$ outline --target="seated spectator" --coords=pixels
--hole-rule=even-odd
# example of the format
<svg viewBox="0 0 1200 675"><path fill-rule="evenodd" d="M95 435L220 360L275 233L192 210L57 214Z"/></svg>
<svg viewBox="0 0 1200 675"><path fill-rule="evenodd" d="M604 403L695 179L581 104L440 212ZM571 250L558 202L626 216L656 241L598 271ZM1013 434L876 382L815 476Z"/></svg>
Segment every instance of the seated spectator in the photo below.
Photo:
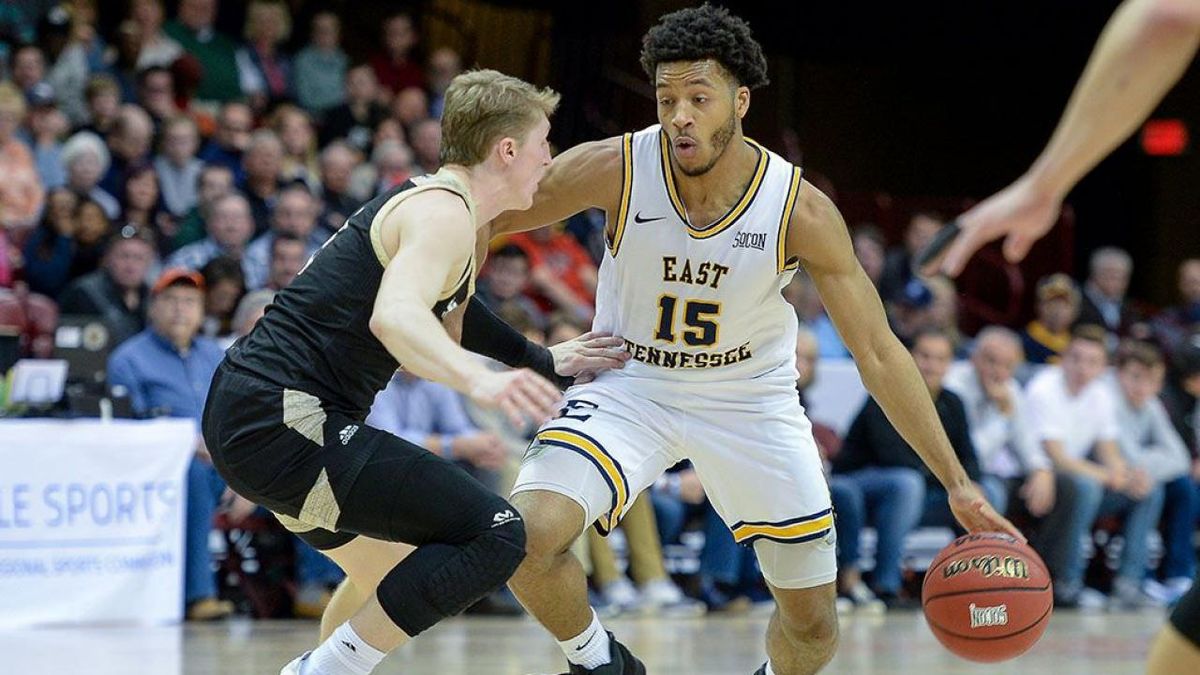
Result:
<svg viewBox="0 0 1200 675"><path fill-rule="evenodd" d="M267 108L269 103L292 98L292 65L290 55L282 50L282 44L289 39L291 31L291 16L288 7L281 0L253 0L246 6L246 20L244 32L245 45L236 52L239 80L243 94L252 102L252 108L262 111Z"/></svg>
<svg viewBox="0 0 1200 675"><path fill-rule="evenodd" d="M198 188L201 172L204 168L204 162L196 157L199 144L198 130L194 121L185 115L168 119L164 124L160 153L154 158L153 163L161 189L163 202L167 211L178 220L183 218L198 204Z"/></svg>
<svg viewBox="0 0 1200 675"><path fill-rule="evenodd" d="M1071 327L1079 316L1080 294L1074 282L1066 274L1058 273L1043 278L1038 282L1036 294L1036 319L1029 324L1022 335L1023 347L1029 362L1033 364L1057 364L1071 339Z"/></svg>
<svg viewBox="0 0 1200 675"><path fill-rule="evenodd" d="M120 204L116 197L110 194L98 185L101 178L108 170L110 156L107 147L99 137L89 132L79 132L70 137L63 146L62 157L67 173L67 187L79 196L84 197L100 205L106 217L111 220L120 217Z"/></svg>
<svg viewBox="0 0 1200 675"><path fill-rule="evenodd" d="M168 120L184 114L177 104L175 93L175 79L170 69L162 66L155 66L137 71L137 102L150 116L153 122L156 138L161 134L163 124Z"/></svg>
<svg viewBox="0 0 1200 675"><path fill-rule="evenodd" d="M327 234L316 227L316 219L319 213L316 201L306 187L298 183L290 185L280 193L271 219L272 225L271 229L248 245L243 260L243 265L246 270L246 283L248 288L256 290L267 285L270 275L273 244L277 236L288 235L304 243L305 251L302 260L306 260L318 250L327 238Z"/></svg>
<svg viewBox="0 0 1200 675"><path fill-rule="evenodd" d="M144 330L146 323L149 290L146 283L147 274L156 261L154 234L150 231L132 226L125 226L108 243L101 269L79 278L66 288L59 301L60 315L87 315L102 318L110 329L111 345L119 344Z"/></svg>
<svg viewBox="0 0 1200 675"><path fill-rule="evenodd" d="M75 216L78 200L73 192L65 188L58 188L49 193L40 225L30 235L26 241L23 254L25 279L33 292L57 299L70 280L70 272L75 246L74 238L76 229Z"/></svg>
<svg viewBox="0 0 1200 675"><path fill-rule="evenodd" d="M9 228L33 226L36 222L44 201L44 191L31 151L15 134L26 116L26 102L23 94L10 83L0 82L0 176L4 176L0 183L0 227Z"/></svg>
<svg viewBox="0 0 1200 675"><path fill-rule="evenodd" d="M218 165L225 166L233 173L235 184L242 185L245 180L243 164L243 156L249 144L253 128L253 111L245 104L237 101L224 104L220 109L217 118L217 127L212 139L201 150L197 157L208 165Z"/></svg>
<svg viewBox="0 0 1200 675"><path fill-rule="evenodd" d="M530 265L528 256L523 248L510 243L491 253L477 284L476 297L494 311L500 311L502 307L511 304L520 307L530 318L536 326L544 327L546 323L546 315L534 301L524 294L530 280Z"/></svg>
<svg viewBox="0 0 1200 675"><path fill-rule="evenodd" d="M852 232L852 242L856 257L872 282L878 290L883 276L886 258L886 241L882 233L877 226L868 223L856 226Z"/></svg>
<svg viewBox="0 0 1200 675"><path fill-rule="evenodd" d="M249 205L244 197L236 193L232 193L216 198L206 224L207 237L201 241L190 244L175 251L168 260L168 266L197 270L205 265L209 260L222 255L242 262L244 270L249 271L244 261L244 254L254 230L254 226Z"/></svg>
<svg viewBox="0 0 1200 675"><path fill-rule="evenodd" d="M419 173L434 174L441 168L440 154L441 144L441 125L437 120L427 119L416 123L409 131L409 142Z"/></svg>
<svg viewBox="0 0 1200 675"><path fill-rule="evenodd" d="M905 285L887 304L888 316L893 331L904 344L911 347L916 335L926 330L935 329L938 325L938 301L929 283L917 278L912 278Z"/></svg>
<svg viewBox="0 0 1200 675"><path fill-rule="evenodd" d="M377 196L405 182L414 175L413 155L411 150L401 142L393 140L385 140L374 145L369 168L369 174L360 178L371 181L366 191L372 196Z"/></svg>
<svg viewBox="0 0 1200 675"><path fill-rule="evenodd" d="M164 273L154 285L150 311L151 327L125 342L110 357L108 367L109 385L124 387L129 393L136 413L146 416L162 415L195 419L198 426L211 378L224 355L218 344L198 335L203 318L204 282L198 273L172 269ZM208 542L218 504L230 495L209 458L202 439L198 438L196 455L189 464L185 511L185 603L188 620L213 620L229 616L234 608L231 602L219 600Z"/></svg>
<svg viewBox="0 0 1200 675"><path fill-rule="evenodd" d="M312 120L306 112L291 104L283 104L278 107L271 118L271 127L280 139L284 150L281 178L286 183L303 182L312 192L319 188L319 168L317 160L317 152L316 135L312 124Z"/></svg>
<svg viewBox="0 0 1200 675"><path fill-rule="evenodd" d="M293 63L294 83L297 101L305 110L318 119L322 113L342 103L345 99L345 78L349 59L341 48L341 24L338 15L329 11L321 11L313 17L311 27L311 42L297 53Z"/></svg>
<svg viewBox="0 0 1200 675"><path fill-rule="evenodd" d="M420 122L430 118L428 97L423 89L416 87L407 87L396 94L391 103L391 117L397 120L407 130L411 130Z"/></svg>
<svg viewBox="0 0 1200 675"><path fill-rule="evenodd" d="M130 168L123 195L121 223L134 225L152 230L158 235L161 241L167 241L176 231L175 222L162 203L157 175L152 164L146 163Z"/></svg>
<svg viewBox="0 0 1200 675"><path fill-rule="evenodd" d="M1074 331L1060 365L1045 369L1027 385L1027 399L1035 433L1057 470L1071 479L1077 507L1061 522L1052 524L1054 547L1046 558L1049 569L1062 570L1054 585L1057 607L1097 608L1107 604L1128 608L1151 605L1141 588L1147 565L1147 535L1158 520L1162 505L1162 490L1156 487L1144 471L1130 469L1120 452L1116 402L1109 386L1101 379L1107 365L1107 332L1099 326L1080 326ZM1085 538L1100 515L1117 515L1123 517L1122 531L1125 541L1111 599L1107 599L1098 591L1084 587Z"/></svg>
<svg viewBox="0 0 1200 675"><path fill-rule="evenodd" d="M937 276L928 279L924 282L932 294L933 302L929 309L929 326L946 334L952 342L955 358L959 359L967 357L966 342L958 327L958 296L954 281L942 276Z"/></svg>
<svg viewBox="0 0 1200 675"><path fill-rule="evenodd" d="M432 52L428 58L427 71L428 89L430 93L430 115L435 119L441 119L444 106L444 95L454 77L461 73L463 69L461 56L454 50L448 47L439 47Z"/></svg>
<svg viewBox="0 0 1200 675"><path fill-rule="evenodd" d="M97 73L89 78L85 90L85 102L87 110L87 121L76 129L76 131L86 131L96 135L102 140L106 139L116 121L121 104L121 92L119 83L110 75L106 73Z"/></svg>
<svg viewBox="0 0 1200 675"><path fill-rule="evenodd" d="M1134 337L1142 339L1149 336L1139 314L1128 301L1126 295L1133 268L1132 259L1126 251L1111 246L1096 250L1092 255L1089 264L1089 275L1083 286L1082 301L1076 325L1098 325L1103 327L1114 337ZM1110 340L1110 347L1115 346L1115 341Z"/></svg>
<svg viewBox="0 0 1200 675"><path fill-rule="evenodd" d="M200 171L195 189L197 200L196 205L185 214L177 227L177 231L168 244L168 250L173 251L189 244L200 241L206 237L206 224L216 201L234 191L234 175L227 167L220 165L206 165Z"/></svg>
<svg viewBox="0 0 1200 675"><path fill-rule="evenodd" d="M265 288L274 292L287 288L296 277L312 254L308 252L308 248L304 241L290 234L282 233L275 236L271 242L270 263L269 274Z"/></svg>
<svg viewBox="0 0 1200 675"><path fill-rule="evenodd" d="M365 154L371 152L373 131L388 115L388 110L378 101L379 85L371 66L363 64L353 67L346 73L345 102L329 110L325 115L320 141L323 146L336 139L342 139L353 148Z"/></svg>
<svg viewBox="0 0 1200 675"><path fill-rule="evenodd" d="M1175 430L1159 397L1163 386L1166 368L1161 352L1149 343L1130 342L1123 345L1117 354L1117 382L1112 391L1116 400L1121 453L1134 472L1143 472L1155 486L1163 491L1163 536L1165 552L1161 565L1162 586L1149 579L1146 585L1147 594L1166 603L1173 603L1189 590L1196 570L1196 552L1193 543L1200 493L1191 476L1191 459L1183 441Z"/></svg>
<svg viewBox="0 0 1200 675"><path fill-rule="evenodd" d="M890 607L902 607L908 604L900 598L901 582L901 554L905 537L920 521L927 502L927 493L946 501L945 492L916 453L899 434L873 398L868 398L864 406L852 422L839 452L833 461L833 475L844 475L861 490L867 519L874 524L878 537L874 583L876 594ZM958 458L973 481L978 481L981 476L967 426L962 400L940 385L952 356L950 341L943 333L928 331L915 336L911 352L933 399L937 412Z"/></svg>
<svg viewBox="0 0 1200 675"><path fill-rule="evenodd" d="M151 146L154 130L153 122L145 111L136 105L128 104L122 106L115 123L107 139L110 152L110 162L109 169L99 185L108 193L118 197L124 194L125 184L132 169L149 162Z"/></svg>
<svg viewBox="0 0 1200 675"><path fill-rule="evenodd" d="M29 109L27 117L27 128L21 131L22 140L28 145L32 152L39 179L43 187L48 190L60 187L66 183L66 173L62 157L62 146L61 139L68 129L68 122L56 104L56 93L50 84L43 82L35 86L28 97Z"/></svg>
<svg viewBox="0 0 1200 675"><path fill-rule="evenodd" d="M113 229L112 224L101 205L89 199L81 199L78 203L74 216L75 230L75 246L68 275L71 280L93 272L98 268L105 249L105 245Z"/></svg>
<svg viewBox="0 0 1200 675"><path fill-rule="evenodd" d="M201 328L201 335L220 341L233 333L233 316L240 300L246 293L245 279L240 262L220 255L206 263L199 271L204 280L207 291L205 295L205 318Z"/></svg>
<svg viewBox="0 0 1200 675"><path fill-rule="evenodd" d="M103 42L92 30L90 37L81 20L73 26L71 13L64 4L49 8L38 23L37 37L43 48L47 62L51 64L44 81L55 90L60 109L66 117L70 128L75 128L87 122L88 115L85 100L85 94L94 61L98 61L104 47Z"/></svg>
<svg viewBox="0 0 1200 675"><path fill-rule="evenodd" d="M197 98L206 101L225 102L239 98L243 95L238 77L235 41L214 27L218 11L218 0L180 0L178 7L177 17L165 26L165 33L178 42L186 52L200 61L204 74L196 94Z"/></svg>
<svg viewBox="0 0 1200 675"><path fill-rule="evenodd" d="M594 314L595 294L598 279L597 270L589 255L577 241L558 226L551 226L517 234L509 238L509 243L525 251L530 267L530 288L543 311L557 310L567 312L580 319L590 321Z"/></svg>
<svg viewBox="0 0 1200 675"><path fill-rule="evenodd" d="M1006 328L990 325L976 337L969 362L957 362L949 368L943 385L961 399L982 475L981 482L992 505L1001 514L1007 513L1010 495L1019 497L1025 511L1037 519L1046 516L1055 506L1055 476L1052 465L1034 435L1023 393L1014 376L1023 360L1020 336Z"/></svg>
<svg viewBox="0 0 1200 675"><path fill-rule="evenodd" d="M331 234L341 227L352 213L362 204L361 200L351 194L351 177L359 162L359 155L344 142L335 141L321 151L319 163L320 189L323 211L319 224L326 234Z"/></svg>
<svg viewBox="0 0 1200 675"><path fill-rule="evenodd" d="M164 12L162 0L132 0L130 18L139 25L141 38L141 49L138 56L137 69L142 70L155 66L168 67L183 54L183 48L177 41L167 35L163 30Z"/></svg>
<svg viewBox="0 0 1200 675"><path fill-rule="evenodd" d="M1189 258L1180 264L1178 272L1178 287L1181 303L1165 310L1152 320L1152 329L1156 339L1166 352L1172 353L1178 348L1193 328L1200 324L1200 258Z"/></svg>
<svg viewBox="0 0 1200 675"><path fill-rule="evenodd" d="M397 13L384 20L383 27L383 41L384 49L371 57L370 62L379 83L393 95L409 87L425 87L425 78L420 65L412 57L412 53L420 38L411 15L404 13Z"/></svg>
<svg viewBox="0 0 1200 675"><path fill-rule="evenodd" d="M252 134L251 139L243 159L245 174L244 192L249 203L255 227L255 236L262 236L271 226L271 215L283 185L282 172L284 154L282 143L274 132L266 129L260 129Z"/></svg>
<svg viewBox="0 0 1200 675"><path fill-rule="evenodd" d="M45 56L41 48L37 44L27 43L16 46L11 52L8 69L12 84L16 86L19 94L23 95L27 93L38 83L44 80L46 73L46 65Z"/></svg>
<svg viewBox="0 0 1200 675"><path fill-rule="evenodd" d="M878 285L880 294L885 302L899 299L908 283L914 278L912 266L914 260L932 240L943 225L944 219L939 215L927 212L917 212L912 217L906 230L903 246L894 248L887 253L883 272Z"/></svg>
<svg viewBox="0 0 1200 675"><path fill-rule="evenodd" d="M266 308L272 303L275 295L274 291L264 289L245 294L239 302L235 311L232 324L234 330L233 334L234 340L248 334L265 312ZM223 345L226 349L233 343L229 345Z"/></svg>

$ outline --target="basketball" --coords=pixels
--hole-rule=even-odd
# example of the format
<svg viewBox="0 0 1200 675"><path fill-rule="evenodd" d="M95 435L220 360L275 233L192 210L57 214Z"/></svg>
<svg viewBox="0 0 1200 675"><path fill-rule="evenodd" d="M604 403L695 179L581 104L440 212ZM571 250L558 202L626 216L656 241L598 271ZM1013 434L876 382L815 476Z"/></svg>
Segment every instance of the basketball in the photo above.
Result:
<svg viewBox="0 0 1200 675"><path fill-rule="evenodd" d="M936 556L925 577L922 593L922 604L929 627L938 640L953 653L965 659L980 662L996 662L1011 659L1027 651L1039 640L1046 628L1053 608L1053 591L1049 573L1042 559L1027 545L1006 534L994 533L979 533L962 536L947 546Z"/></svg>

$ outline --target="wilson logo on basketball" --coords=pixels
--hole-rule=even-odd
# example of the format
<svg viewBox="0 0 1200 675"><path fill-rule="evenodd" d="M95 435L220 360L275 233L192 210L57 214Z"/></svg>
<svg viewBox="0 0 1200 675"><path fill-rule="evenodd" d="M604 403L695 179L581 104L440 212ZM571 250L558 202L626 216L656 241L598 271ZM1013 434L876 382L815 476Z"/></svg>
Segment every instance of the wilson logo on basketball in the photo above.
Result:
<svg viewBox="0 0 1200 675"><path fill-rule="evenodd" d="M942 569L944 578L948 579L975 569L982 577L997 577L1021 579L1029 579L1029 571L1027 563L1022 559L1009 556L989 555L984 555L952 561L944 565Z"/></svg>
<svg viewBox="0 0 1200 675"><path fill-rule="evenodd" d="M969 604L970 618L970 628L974 629L982 627L1003 626L1008 625L1008 618L1007 605L1001 605L993 607L978 607L973 603Z"/></svg>

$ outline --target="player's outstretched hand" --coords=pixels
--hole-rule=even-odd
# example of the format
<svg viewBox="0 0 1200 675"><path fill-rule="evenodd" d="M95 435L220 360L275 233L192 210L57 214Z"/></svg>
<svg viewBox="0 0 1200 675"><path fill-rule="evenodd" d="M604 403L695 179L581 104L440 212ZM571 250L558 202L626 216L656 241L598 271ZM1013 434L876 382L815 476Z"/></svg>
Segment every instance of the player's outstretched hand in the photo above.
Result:
<svg viewBox="0 0 1200 675"><path fill-rule="evenodd" d="M962 231L940 260L934 259L922 270L928 274L941 272L953 277L958 275L973 255L987 243L1004 236L1004 256L1010 263L1022 261L1034 243L1048 232L1057 220L1061 209L1061 201L1037 189L1031 179L1024 177L977 205L956 219Z"/></svg>
<svg viewBox="0 0 1200 675"><path fill-rule="evenodd" d="M624 347L624 339L605 332L590 331L572 340L563 342L549 348L554 360L555 372L559 375L566 377L577 376L576 383L582 383L578 376L583 375L582 381L589 381L595 374L611 369L623 367L632 354Z"/></svg>
<svg viewBox="0 0 1200 675"><path fill-rule="evenodd" d="M523 427L529 419L539 422L550 418L557 410L561 401L561 395L558 389L546 379L529 369L521 369L501 372L488 372L477 380L469 395L472 401L485 407L498 408L507 415L515 427Z"/></svg>
<svg viewBox="0 0 1200 675"><path fill-rule="evenodd" d="M994 510L974 483L949 491L949 503L958 522L969 532L999 532L1009 534L1023 543L1027 542L1026 537L1010 522Z"/></svg>

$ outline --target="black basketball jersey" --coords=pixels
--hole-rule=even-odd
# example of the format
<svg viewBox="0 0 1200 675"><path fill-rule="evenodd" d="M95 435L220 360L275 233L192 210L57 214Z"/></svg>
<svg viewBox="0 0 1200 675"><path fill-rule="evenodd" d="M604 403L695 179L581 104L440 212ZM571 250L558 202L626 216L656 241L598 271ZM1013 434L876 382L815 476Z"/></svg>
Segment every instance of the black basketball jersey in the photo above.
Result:
<svg viewBox="0 0 1200 675"><path fill-rule="evenodd" d="M379 236L380 221L404 199L429 189L446 189L462 197L474 217L473 204L465 186L454 176L443 171L409 180L363 205L313 256L292 283L278 294L254 329L231 347L226 358L234 365L283 388L305 392L350 415L365 417L378 391L384 388L400 365L368 328L387 258ZM459 305L465 303L474 289L474 255L451 291L431 308L439 319Z"/></svg>

